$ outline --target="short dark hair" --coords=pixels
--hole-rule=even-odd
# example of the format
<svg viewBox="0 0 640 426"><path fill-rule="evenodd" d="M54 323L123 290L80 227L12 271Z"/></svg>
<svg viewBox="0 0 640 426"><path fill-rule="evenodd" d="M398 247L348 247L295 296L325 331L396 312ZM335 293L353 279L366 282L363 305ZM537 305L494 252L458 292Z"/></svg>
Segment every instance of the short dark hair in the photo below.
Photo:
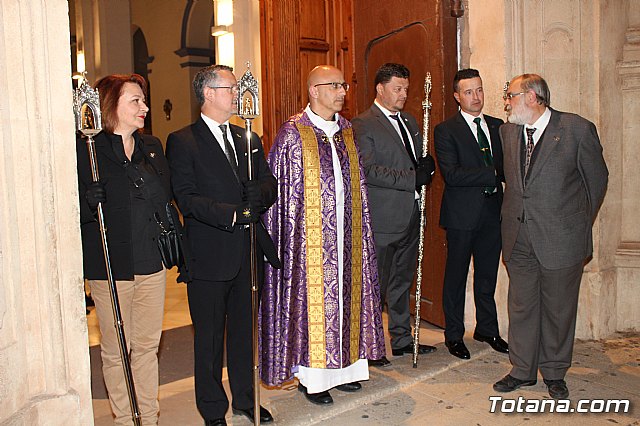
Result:
<svg viewBox="0 0 640 426"><path fill-rule="evenodd" d="M380 83L384 84L390 81L392 77L407 79L410 77L410 73L409 69L405 66L401 64L393 63L384 63L376 72L374 86L375 88Z"/></svg>
<svg viewBox="0 0 640 426"><path fill-rule="evenodd" d="M147 82L141 75L135 74L129 74L125 75L117 74L113 74L104 77L97 81L94 86L99 92L101 114L102 120L102 128L108 133L113 133L118 125L118 118L117 111L119 99L122 94L125 83L131 83L136 84L141 88L144 95L147 96Z"/></svg>
<svg viewBox="0 0 640 426"><path fill-rule="evenodd" d="M462 69L457 71L454 77L453 84L453 88L454 92L458 93L459 81L466 79L479 78L480 76L479 71L475 69L467 68L469 69Z"/></svg>
<svg viewBox="0 0 640 426"><path fill-rule="evenodd" d="M521 90L525 92L531 90L536 94L536 98L539 104L549 107L550 105L550 91L547 83L540 75L534 74L524 74L518 77L521 79Z"/></svg>
<svg viewBox="0 0 640 426"><path fill-rule="evenodd" d="M233 68L226 65L210 65L198 71L193 80L192 84L196 98L200 105L204 104L204 87L210 87L215 84L218 76L218 72L225 70L233 73Z"/></svg>

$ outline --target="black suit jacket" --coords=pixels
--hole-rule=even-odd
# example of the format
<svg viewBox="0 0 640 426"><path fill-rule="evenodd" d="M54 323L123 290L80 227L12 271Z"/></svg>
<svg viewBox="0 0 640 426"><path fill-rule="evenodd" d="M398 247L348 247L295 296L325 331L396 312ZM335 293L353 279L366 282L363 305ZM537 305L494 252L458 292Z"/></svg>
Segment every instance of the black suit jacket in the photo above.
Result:
<svg viewBox="0 0 640 426"><path fill-rule="evenodd" d="M101 182L105 185L107 200L103 205L103 210L110 252L110 258L113 276L117 280L132 280L134 276L132 244L131 213L129 178L124 166L112 149L112 139L121 141L121 137L101 132L94 138L97 163ZM80 220L82 236L84 272L85 279L107 279L101 238L98 223L85 198L85 193L92 180L91 170L85 138L78 137L76 142L78 178L80 202ZM167 200L160 200L164 202L171 199L170 176L168 164L163 152L161 142L153 136L135 133L136 143L142 138L142 150L146 158L158 175L167 195Z"/></svg>
<svg viewBox="0 0 640 426"><path fill-rule="evenodd" d="M195 123L170 134L167 143L167 155L171 171L171 182L177 203L185 219L185 226L191 254L189 265L193 279L213 281L227 281L233 279L239 271L244 250L249 250L245 243L245 231L242 226L233 224L234 211L243 201L243 191L223 151L204 121L200 117ZM254 178L260 182L264 204L268 208L277 198L276 181L266 162L260 138L254 132L251 138L254 172ZM247 149L244 129L234 125L229 125L238 159L238 170L241 181L247 181ZM258 245L272 262L275 248L264 228L260 222L257 226ZM262 254L259 250L257 259L262 259Z"/></svg>
<svg viewBox="0 0 640 426"><path fill-rule="evenodd" d="M437 125L434 130L434 139L437 161L445 183L440 215L440 225L445 228L450 228L464 230L471 230L475 228L480 218L481 209L484 198L483 188L487 186L496 186L501 203L503 197L501 184L504 180L502 147L498 130L504 121L484 114L484 118L488 126L494 166L485 166L481 151L474 135L461 113L459 112L452 117Z"/></svg>
<svg viewBox="0 0 640 426"><path fill-rule="evenodd" d="M408 228L415 199L416 175L414 165L408 155L402 139L382 110L373 104L370 108L352 120L356 140L361 156L366 175L373 229L374 233L402 233ZM400 115L409 132L409 136L414 144L414 150L418 157L422 157L422 138L415 117L401 111Z"/></svg>

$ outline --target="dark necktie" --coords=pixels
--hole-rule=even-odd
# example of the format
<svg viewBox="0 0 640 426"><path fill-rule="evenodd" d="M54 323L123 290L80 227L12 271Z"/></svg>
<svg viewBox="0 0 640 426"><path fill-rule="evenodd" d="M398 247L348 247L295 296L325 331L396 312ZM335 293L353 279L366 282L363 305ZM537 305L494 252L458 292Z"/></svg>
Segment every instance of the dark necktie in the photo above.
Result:
<svg viewBox="0 0 640 426"><path fill-rule="evenodd" d="M488 139L481 126L481 117L477 117L473 120L477 127L477 138L478 144L482 153L483 158L485 166L493 166L493 161ZM484 188L484 193L488 195L492 194L496 188L495 186L488 186Z"/></svg>
<svg viewBox="0 0 640 426"><path fill-rule="evenodd" d="M526 131L527 136L526 153L524 171L524 177L526 177L529 168L534 147L533 135L537 128L527 128Z"/></svg>
<svg viewBox="0 0 640 426"><path fill-rule="evenodd" d="M389 117L397 121L401 134L405 148L414 166L418 165L415 159L409 138L407 133L404 127L401 122L399 114L389 115Z"/></svg>
<svg viewBox="0 0 640 426"><path fill-rule="evenodd" d="M226 129L227 131L227 126L223 124L218 127L221 129L223 138L224 146L224 152L237 180L239 180L238 173L238 167L234 151L228 139Z"/></svg>

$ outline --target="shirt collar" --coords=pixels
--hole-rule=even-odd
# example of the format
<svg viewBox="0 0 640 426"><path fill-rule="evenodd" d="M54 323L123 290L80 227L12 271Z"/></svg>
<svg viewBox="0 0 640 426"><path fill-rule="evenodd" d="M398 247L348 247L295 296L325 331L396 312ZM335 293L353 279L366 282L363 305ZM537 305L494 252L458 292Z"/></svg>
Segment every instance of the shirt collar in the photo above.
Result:
<svg viewBox="0 0 640 426"><path fill-rule="evenodd" d="M551 113L550 108L546 107L544 112L536 121L533 125L529 126L530 125L525 125L525 128L536 128L536 132L540 131L541 133L546 128L549 122L551 117Z"/></svg>
<svg viewBox="0 0 640 426"><path fill-rule="evenodd" d="M313 125L322 130L327 136L331 137L340 130L339 126L338 113L334 114L334 121L328 121L313 112L308 104L305 109L305 112L309 118Z"/></svg>
<svg viewBox="0 0 640 426"><path fill-rule="evenodd" d="M201 117L205 123L214 134L222 134L221 129L218 127L223 124L227 126L228 129L229 125L229 124L228 120L223 123L219 123L211 118L202 113L201 112Z"/></svg>
<svg viewBox="0 0 640 426"><path fill-rule="evenodd" d="M536 142L545 130L550 121L551 115L551 110L547 107L544 112L532 125L527 125L526 123L523 127L523 131L525 135L525 141L526 139L526 130L530 128L535 128L535 132L533 133L533 137Z"/></svg>
<svg viewBox="0 0 640 426"><path fill-rule="evenodd" d="M481 121L481 124L486 122L485 121L483 113L481 113L477 116L474 116L462 110L460 110L460 112L462 116L465 120L469 126L476 126L475 122L474 124L474 119L478 117L480 117Z"/></svg>
<svg viewBox="0 0 640 426"><path fill-rule="evenodd" d="M374 104L382 111L384 115L388 118L393 115L398 115L398 117L400 113L398 112L393 112L387 109L380 104L377 100L374 100Z"/></svg>

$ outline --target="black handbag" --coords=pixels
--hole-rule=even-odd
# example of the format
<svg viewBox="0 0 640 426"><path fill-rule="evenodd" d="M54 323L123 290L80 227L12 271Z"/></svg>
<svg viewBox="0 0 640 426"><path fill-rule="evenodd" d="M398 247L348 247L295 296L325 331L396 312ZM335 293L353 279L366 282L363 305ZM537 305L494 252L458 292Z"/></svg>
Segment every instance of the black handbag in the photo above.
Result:
<svg viewBox="0 0 640 426"><path fill-rule="evenodd" d="M155 219L159 226L161 231L157 238L157 242L158 246L164 266L169 269L175 266L180 266L184 263L184 258L179 235L175 225L172 213L172 207L171 203L167 203L165 206L168 224L163 223L158 212L154 213Z"/></svg>
<svg viewBox="0 0 640 426"><path fill-rule="evenodd" d="M181 235L179 231L180 226L177 212L171 202L167 202L164 206L168 223L163 222L160 215L156 210L154 217L160 228L160 232L157 237L157 243L163 264L168 270L175 266L181 267L184 263L184 259L183 250L181 244ZM137 188L141 188L149 202L156 208L161 208L152 198L141 174L130 162L125 162L125 171L130 179ZM148 160L150 165L155 169L152 163Z"/></svg>

